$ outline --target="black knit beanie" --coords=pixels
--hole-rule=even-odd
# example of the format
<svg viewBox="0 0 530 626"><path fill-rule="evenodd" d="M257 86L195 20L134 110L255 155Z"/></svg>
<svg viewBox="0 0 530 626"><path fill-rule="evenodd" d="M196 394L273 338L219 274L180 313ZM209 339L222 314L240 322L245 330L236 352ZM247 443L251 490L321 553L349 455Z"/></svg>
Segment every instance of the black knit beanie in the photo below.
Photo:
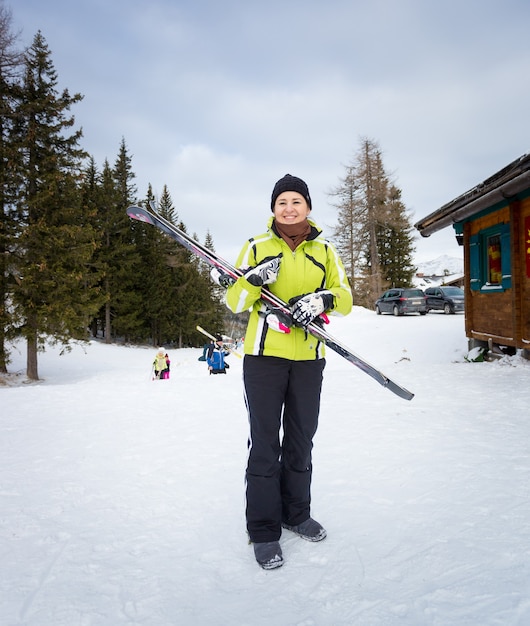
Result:
<svg viewBox="0 0 530 626"><path fill-rule="evenodd" d="M310 210L312 207L311 200L307 184L301 179L295 176L287 174L275 184L272 194L271 201L271 210L274 211L274 207L277 197L284 192L291 191L301 194L306 200Z"/></svg>

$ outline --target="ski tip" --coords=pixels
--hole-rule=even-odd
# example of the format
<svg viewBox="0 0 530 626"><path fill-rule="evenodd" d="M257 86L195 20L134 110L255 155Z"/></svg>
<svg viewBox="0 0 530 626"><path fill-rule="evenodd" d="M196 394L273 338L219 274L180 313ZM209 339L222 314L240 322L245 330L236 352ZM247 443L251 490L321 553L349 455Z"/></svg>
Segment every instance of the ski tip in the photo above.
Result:
<svg viewBox="0 0 530 626"><path fill-rule="evenodd" d="M393 381L389 380L385 386L391 391L398 396L404 399L409 401L413 399L415 394L397 384Z"/></svg>
<svg viewBox="0 0 530 626"><path fill-rule="evenodd" d="M153 221L149 215L145 210L140 207L134 206L130 206L127 210L127 215L131 218L139 221L148 223L153 224Z"/></svg>

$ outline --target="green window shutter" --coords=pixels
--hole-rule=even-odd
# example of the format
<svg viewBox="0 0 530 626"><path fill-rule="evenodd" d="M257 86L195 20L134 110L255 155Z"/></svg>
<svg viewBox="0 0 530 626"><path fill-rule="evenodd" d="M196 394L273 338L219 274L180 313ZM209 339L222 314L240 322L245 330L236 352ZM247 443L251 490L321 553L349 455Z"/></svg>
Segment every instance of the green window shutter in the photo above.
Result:
<svg viewBox="0 0 530 626"><path fill-rule="evenodd" d="M480 290L482 281L481 282L480 259L480 254L479 235L472 235L470 238L470 289L473 291Z"/></svg>
<svg viewBox="0 0 530 626"><path fill-rule="evenodd" d="M512 284L511 250L510 224L502 224L501 235L501 257L502 287L505 289L511 288Z"/></svg>

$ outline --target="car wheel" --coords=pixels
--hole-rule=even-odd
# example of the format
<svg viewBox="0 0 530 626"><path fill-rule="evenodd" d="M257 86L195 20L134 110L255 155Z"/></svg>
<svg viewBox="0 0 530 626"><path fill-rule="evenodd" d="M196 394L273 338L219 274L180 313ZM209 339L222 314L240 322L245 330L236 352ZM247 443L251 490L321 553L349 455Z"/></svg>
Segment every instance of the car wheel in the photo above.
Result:
<svg viewBox="0 0 530 626"><path fill-rule="evenodd" d="M450 305L447 303L445 303L444 308L444 313L447 315L451 314L452 312Z"/></svg>
<svg viewBox="0 0 530 626"><path fill-rule="evenodd" d="M422 316L427 314L428 311L420 311L420 315L422 315Z"/></svg>
<svg viewBox="0 0 530 626"><path fill-rule="evenodd" d="M376 305L375 310L377 315L381 315L381 311L378 305L377 307Z"/></svg>
<svg viewBox="0 0 530 626"><path fill-rule="evenodd" d="M400 314L400 313L399 309L397 305L394 305L393 310L394 317L395 316L399 316Z"/></svg>

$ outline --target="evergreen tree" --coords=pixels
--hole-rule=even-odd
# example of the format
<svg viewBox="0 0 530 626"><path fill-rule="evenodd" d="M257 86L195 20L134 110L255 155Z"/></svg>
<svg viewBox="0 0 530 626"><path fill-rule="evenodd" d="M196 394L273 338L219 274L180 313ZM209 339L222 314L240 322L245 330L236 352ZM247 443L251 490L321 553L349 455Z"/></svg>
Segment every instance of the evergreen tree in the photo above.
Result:
<svg viewBox="0 0 530 626"><path fill-rule="evenodd" d="M196 332L195 328L199 319L203 315L205 310L211 307L211 303L207 298L205 292L208 288L199 270L199 263L197 257L190 252L184 247L177 244L171 254L172 280L172 292L175 298L172 302L172 307L168 311L171 317L170 333L174 342L180 347L190 345L193 337ZM185 224L181 221L177 225L180 230L187 232Z"/></svg>
<svg viewBox="0 0 530 626"><path fill-rule="evenodd" d="M115 207L117 203L117 192L112 170L107 160L105 160L101 175L96 178L96 192L98 200L96 222L99 237L95 263L100 270L100 288L104 298L103 304L92 324L93 334L97 336L101 328L107 344L112 341L111 304L114 284L119 284L119 274L120 270L119 257L119 250L116 252L115 239Z"/></svg>
<svg viewBox="0 0 530 626"><path fill-rule="evenodd" d="M12 33L12 13L0 4L0 373L7 373L8 354L6 346L6 342L12 323L9 306L8 255L11 240L13 235L10 208L13 200L12 193L13 189L12 172L8 165L12 161L11 146L9 139L12 126L15 105L18 95L18 88L23 61L23 54L16 49L17 36Z"/></svg>
<svg viewBox="0 0 530 626"><path fill-rule="evenodd" d="M392 184L389 189L387 205L388 218L384 225L379 225L377 239L382 274L387 286L411 286L416 268L413 264L412 255L414 251L414 241L413 228L405 206L401 199L401 190Z"/></svg>
<svg viewBox="0 0 530 626"><path fill-rule="evenodd" d="M66 89L60 94L56 91L57 75L52 62L50 51L42 34L38 32L25 56L21 101L17 104L11 138L18 157L15 163L17 179L16 220L18 229L16 247L13 254L18 279L13 294L14 307L20 322L20 331L27 341L27 374L30 379L38 379L37 352L47 338L68 345L71 339L86 339L88 317L94 304L93 291L86 269L94 250L93 232L83 225L79 186L82 159L87 155L77 146L82 135L81 130L66 134L76 121L68 113L71 107L83 98L79 93L71 96Z"/></svg>
<svg viewBox="0 0 530 626"><path fill-rule="evenodd" d="M133 181L135 175L132 170L132 160L130 156L124 138L122 140L113 171L113 175L116 191L116 203L112 210L114 231L111 237L112 244L115 248L113 254L116 262L112 265L113 279L111 297L111 307L113 315L113 333L127 340L141 339L144 324L142 317L140 284L139 279L141 272L141 259L135 248L135 231L140 225L129 219L126 213L127 208L137 202L137 191Z"/></svg>
<svg viewBox="0 0 530 626"><path fill-rule="evenodd" d="M143 272L146 277L142 292L144 303L145 318L149 323L148 336L154 345L162 345L171 343L175 336L174 321L178 299L176 291L174 274L177 270L180 262L178 258L179 246L158 229L140 224L137 241L142 259ZM167 219L173 222L177 217L167 186L165 186L157 210ZM150 184L145 203L148 207L155 199Z"/></svg>
<svg viewBox="0 0 530 626"><path fill-rule="evenodd" d="M127 216L126 211L128 206L135 203L135 188L131 181L134 177L131 168L131 160L124 140L122 140L114 168L105 160L101 175L97 177L98 197L97 215L95 220L98 236L98 249L95 262L99 275L99 285L104 302L91 324L93 329L97 334L101 328L106 342L111 343L115 337L121 337L127 340L136 339L141 336L142 312L139 306L141 299L136 289L137 281L141 280L136 274L140 268L140 259L136 246L135 226Z"/></svg>
<svg viewBox="0 0 530 626"><path fill-rule="evenodd" d="M101 212L105 202L106 196L103 189L102 175L98 172L94 158L90 156L80 188L83 218L85 223L94 233L94 252L87 269L91 280L96 285L98 310L102 309L106 301L106 294L102 286L104 275L104 264L102 260L102 239L101 232L102 228L101 217ZM99 326L97 313L89 322L91 333L94 337L98 336Z"/></svg>
<svg viewBox="0 0 530 626"><path fill-rule="evenodd" d="M210 265L198 259L198 271L204 281L204 298L205 306L201 313L199 324L208 329L213 329L214 334L228 327L227 320L230 316L230 312L225 303L225 290L216 284L210 276L211 269ZM211 234L208 230L204 242L205 247L215 253L215 245Z"/></svg>
<svg viewBox="0 0 530 626"><path fill-rule="evenodd" d="M178 215L173 203L168 187L164 185L159 201L158 206L158 212L167 220L174 224L178 223Z"/></svg>

